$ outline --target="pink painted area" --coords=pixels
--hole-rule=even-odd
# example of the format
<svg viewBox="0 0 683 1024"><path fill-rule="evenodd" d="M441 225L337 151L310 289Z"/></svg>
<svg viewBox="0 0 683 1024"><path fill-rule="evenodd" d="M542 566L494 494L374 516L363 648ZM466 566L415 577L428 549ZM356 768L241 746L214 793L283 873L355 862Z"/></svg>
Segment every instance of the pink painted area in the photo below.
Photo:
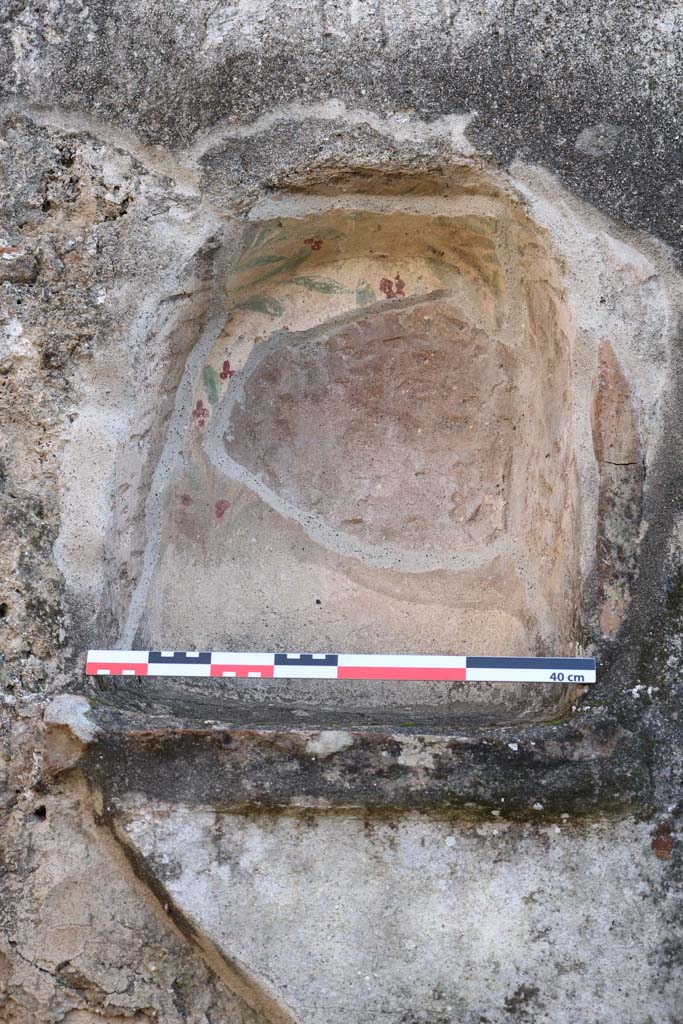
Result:
<svg viewBox="0 0 683 1024"><path fill-rule="evenodd" d="M230 506L230 502L226 499L221 499L216 502L214 508L216 518L220 520L223 516L226 511Z"/></svg>

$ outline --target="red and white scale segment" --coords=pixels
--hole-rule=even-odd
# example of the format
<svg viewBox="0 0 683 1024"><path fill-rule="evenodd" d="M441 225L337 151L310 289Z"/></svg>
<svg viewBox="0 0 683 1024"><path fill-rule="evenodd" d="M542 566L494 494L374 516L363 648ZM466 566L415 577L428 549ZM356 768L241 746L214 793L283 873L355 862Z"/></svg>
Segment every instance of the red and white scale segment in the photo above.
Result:
<svg viewBox="0 0 683 1024"><path fill-rule="evenodd" d="M91 650L87 655L86 674L101 676L164 676L226 678L305 678L351 680L474 681L547 683L557 682L591 684L596 682L596 663L594 658L519 658L464 656L339 654L167 651L121 651Z"/></svg>

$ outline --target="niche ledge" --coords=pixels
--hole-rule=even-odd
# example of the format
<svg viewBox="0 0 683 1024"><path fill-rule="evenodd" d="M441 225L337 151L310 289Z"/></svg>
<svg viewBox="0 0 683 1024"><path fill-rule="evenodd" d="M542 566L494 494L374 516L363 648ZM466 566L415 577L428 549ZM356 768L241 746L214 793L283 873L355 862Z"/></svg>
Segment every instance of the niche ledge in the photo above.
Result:
<svg viewBox="0 0 683 1024"><path fill-rule="evenodd" d="M557 723L535 723L502 727L471 719L466 723L450 721L440 708L419 707L411 719L397 713L316 709L307 717L295 706L238 705L192 696L179 685L159 697L127 685L108 685L87 701L81 696L60 697L58 709L47 716L45 765L51 777L76 768L100 795L104 816L114 816L132 793L160 803L209 806L226 813L300 812L342 809L374 814L408 811L476 817L480 815L539 820L565 813L574 816L627 808L643 810L647 803L647 780L623 769L624 763L645 763L639 737L603 707Z"/></svg>

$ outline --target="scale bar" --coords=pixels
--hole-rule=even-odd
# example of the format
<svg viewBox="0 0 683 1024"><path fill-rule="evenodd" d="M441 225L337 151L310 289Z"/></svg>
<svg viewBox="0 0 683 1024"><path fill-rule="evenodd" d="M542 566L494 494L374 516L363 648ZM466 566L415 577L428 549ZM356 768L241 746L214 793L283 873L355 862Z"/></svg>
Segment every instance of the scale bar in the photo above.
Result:
<svg viewBox="0 0 683 1024"><path fill-rule="evenodd" d="M86 674L96 676L131 676L233 678L299 678L353 680L376 680L551 683L595 684L596 680L596 662L594 658L502 657L417 655L382 655L287 653L170 651L122 651L90 650L87 657Z"/></svg>

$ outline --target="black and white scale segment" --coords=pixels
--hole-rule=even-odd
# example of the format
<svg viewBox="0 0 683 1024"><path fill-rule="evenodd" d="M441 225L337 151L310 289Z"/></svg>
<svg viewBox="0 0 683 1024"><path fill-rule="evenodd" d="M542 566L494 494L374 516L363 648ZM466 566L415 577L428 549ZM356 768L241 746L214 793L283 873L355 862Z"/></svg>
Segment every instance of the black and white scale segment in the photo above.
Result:
<svg viewBox="0 0 683 1024"><path fill-rule="evenodd" d="M90 650L87 657L86 674L93 675L171 676L221 678L304 678L350 680L390 680L488 682L561 683L593 684L596 680L596 662L594 658L502 657L411 655L169 651L128 651Z"/></svg>

